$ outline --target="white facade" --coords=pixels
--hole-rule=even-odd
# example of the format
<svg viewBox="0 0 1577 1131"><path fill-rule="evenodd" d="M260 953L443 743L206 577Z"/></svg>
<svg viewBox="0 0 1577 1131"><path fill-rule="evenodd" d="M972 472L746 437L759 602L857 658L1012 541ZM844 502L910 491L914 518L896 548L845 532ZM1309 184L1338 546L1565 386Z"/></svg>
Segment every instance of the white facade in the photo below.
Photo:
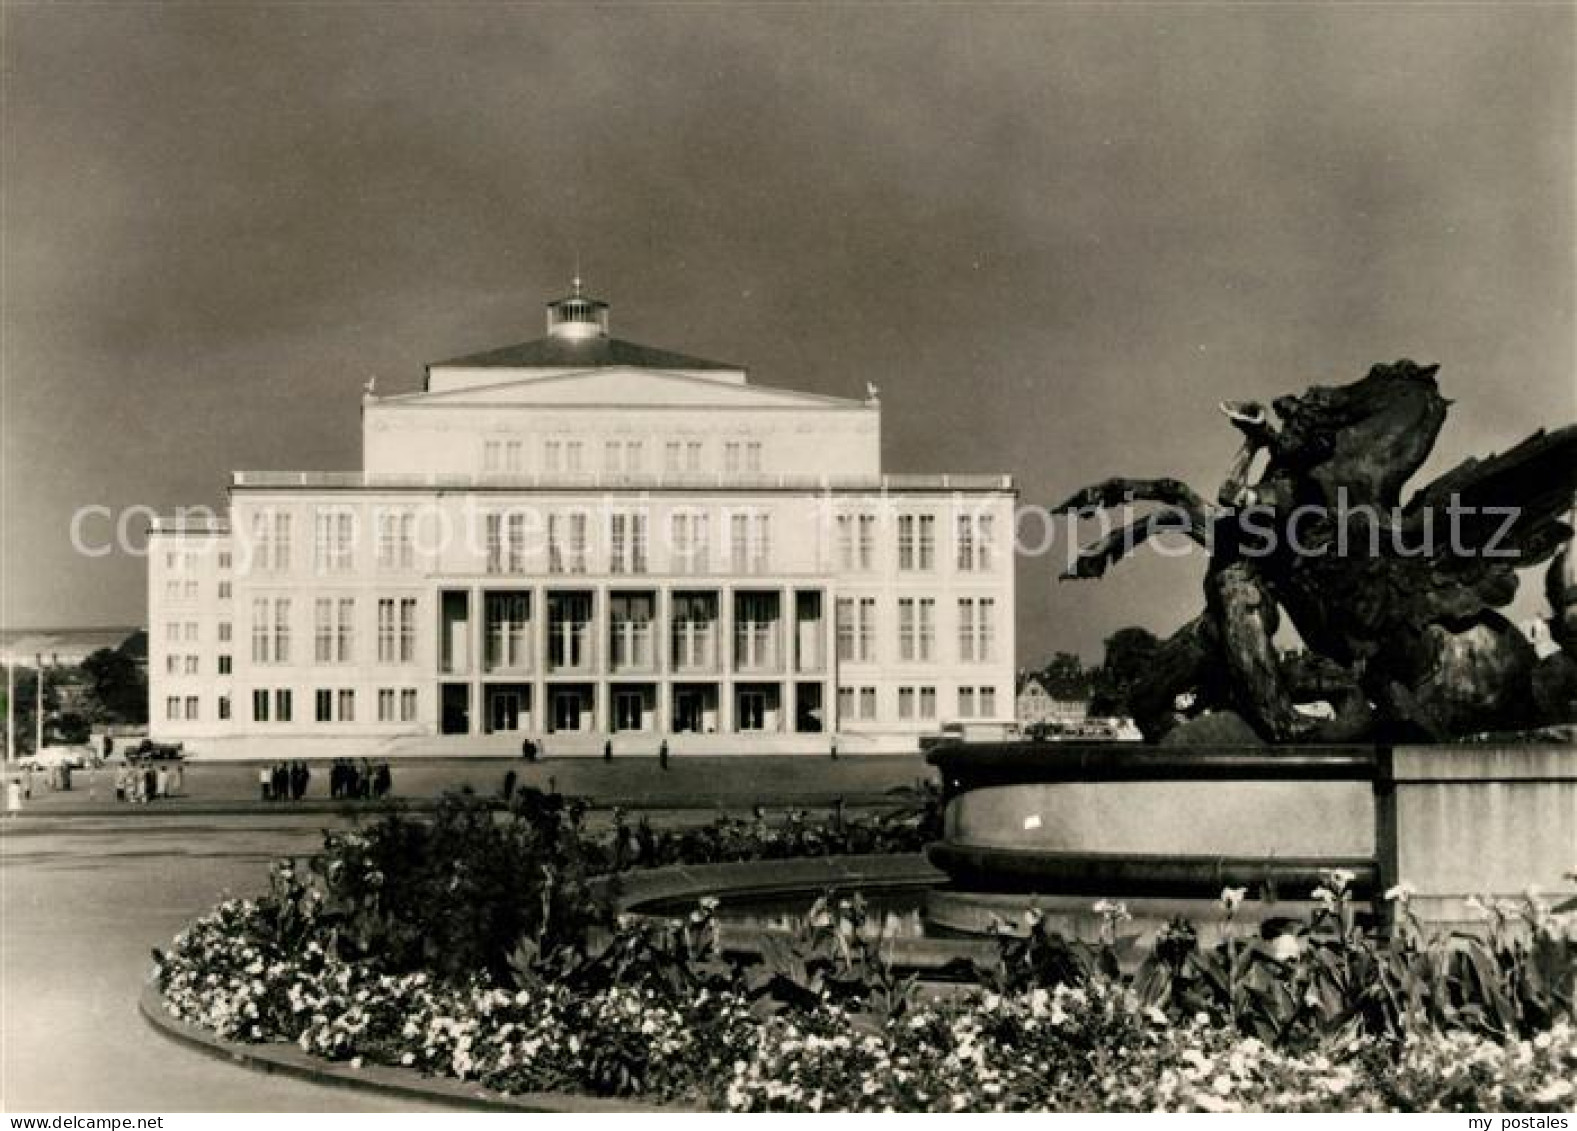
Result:
<svg viewBox="0 0 1577 1131"><path fill-rule="evenodd" d="M621 750L669 739L674 750L801 751L907 749L948 719L1007 715L1014 691L1013 485L1006 476L885 476L880 469L880 406L875 397L853 401L750 385L744 371L623 343L606 335L606 307L576 295L549 306L548 338L429 368L424 392L363 400L363 472L235 472L227 522L160 522L150 541L150 716L153 735L201 753L265 756L278 739L319 752L513 750L529 735L554 752L594 752L610 734Z"/></svg>

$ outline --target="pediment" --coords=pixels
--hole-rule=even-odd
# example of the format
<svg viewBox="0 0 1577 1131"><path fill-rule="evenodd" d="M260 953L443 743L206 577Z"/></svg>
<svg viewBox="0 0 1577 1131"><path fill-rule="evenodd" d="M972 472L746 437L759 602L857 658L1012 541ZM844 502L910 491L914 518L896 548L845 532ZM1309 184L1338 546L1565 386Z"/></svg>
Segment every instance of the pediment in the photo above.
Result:
<svg viewBox="0 0 1577 1131"><path fill-rule="evenodd" d="M742 382L633 367L605 367L550 376L521 374L513 377L500 370L495 381L452 390L418 393L378 399L379 404L416 406L425 405L660 408L665 407L766 408L861 407L861 401L748 384Z"/></svg>

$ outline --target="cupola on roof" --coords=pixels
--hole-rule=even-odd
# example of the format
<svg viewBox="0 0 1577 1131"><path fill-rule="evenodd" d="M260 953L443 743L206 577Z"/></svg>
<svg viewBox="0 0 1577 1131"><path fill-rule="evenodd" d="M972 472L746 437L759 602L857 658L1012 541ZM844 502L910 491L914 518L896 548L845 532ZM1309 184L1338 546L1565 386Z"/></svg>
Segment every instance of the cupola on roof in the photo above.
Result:
<svg viewBox="0 0 1577 1131"><path fill-rule="evenodd" d="M571 340L582 340L595 337L607 337L609 329L609 304L583 294L582 281L578 275L572 281L571 295L547 303L547 332L552 337Z"/></svg>
<svg viewBox="0 0 1577 1131"><path fill-rule="evenodd" d="M742 367L634 343L609 336L609 303L585 294L581 278L575 277L569 294L546 304L546 336L537 340L498 348L430 364L427 370L440 369L522 369L567 370L619 367L644 368L688 372L714 372L726 378L726 374L742 374Z"/></svg>

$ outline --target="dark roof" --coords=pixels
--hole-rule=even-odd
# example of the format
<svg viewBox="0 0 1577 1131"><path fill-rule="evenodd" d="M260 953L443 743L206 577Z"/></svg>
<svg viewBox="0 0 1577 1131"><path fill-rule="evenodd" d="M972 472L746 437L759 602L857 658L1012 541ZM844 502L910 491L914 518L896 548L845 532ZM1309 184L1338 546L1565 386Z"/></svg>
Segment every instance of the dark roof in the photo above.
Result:
<svg viewBox="0 0 1577 1131"><path fill-rule="evenodd" d="M598 336L580 340L549 337L430 364L428 368L443 366L465 367L538 368L594 368L618 366L678 370L736 370L742 367L726 363L703 359L607 337Z"/></svg>

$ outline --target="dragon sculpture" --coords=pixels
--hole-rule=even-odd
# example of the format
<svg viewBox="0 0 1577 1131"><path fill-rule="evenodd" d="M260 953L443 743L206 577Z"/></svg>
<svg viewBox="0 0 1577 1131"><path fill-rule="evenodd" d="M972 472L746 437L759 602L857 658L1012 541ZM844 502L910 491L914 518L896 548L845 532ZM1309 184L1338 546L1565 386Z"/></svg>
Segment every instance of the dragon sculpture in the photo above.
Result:
<svg viewBox="0 0 1577 1131"><path fill-rule="evenodd" d="M1208 550L1204 612L1163 643L1148 676L1131 698L1136 720L1149 741L1445 741L1466 735L1569 720L1574 679L1573 587L1563 546L1573 532L1562 520L1577 499L1577 426L1535 434L1501 455L1467 461L1402 500L1403 488L1430 454L1449 410L1435 378L1438 367L1404 361L1376 366L1357 382L1277 398L1272 415L1255 402L1220 406L1244 441L1213 503L1176 479L1110 479L1079 491L1055 509L1079 517L1134 503L1161 504L1081 549L1064 577L1095 578L1158 532L1180 531ZM1520 571L1554 558L1546 589L1555 608L1550 628L1565 649L1541 663L1531 643L1498 610L1513 600ZM1308 651L1292 663L1273 641L1285 612ZM1297 709L1315 699L1328 704L1322 716Z"/></svg>

